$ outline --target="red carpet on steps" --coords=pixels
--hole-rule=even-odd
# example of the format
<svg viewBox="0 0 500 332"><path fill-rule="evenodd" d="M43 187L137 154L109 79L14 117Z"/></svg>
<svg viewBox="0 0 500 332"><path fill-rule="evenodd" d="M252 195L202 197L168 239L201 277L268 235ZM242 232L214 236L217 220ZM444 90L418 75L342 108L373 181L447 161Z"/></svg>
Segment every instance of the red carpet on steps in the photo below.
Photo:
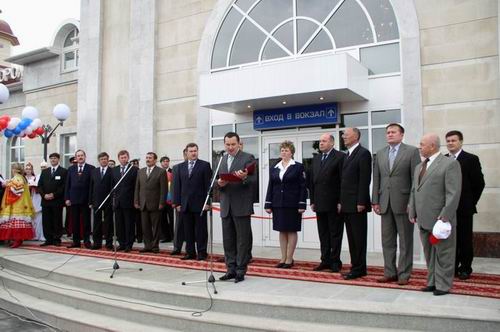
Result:
<svg viewBox="0 0 500 332"><path fill-rule="evenodd" d="M259 258L254 257L249 266L247 274L253 276L288 279L315 282L330 283L372 287L417 290L426 286L426 270L420 269L414 269L409 284L401 287L395 283L376 283L377 279L383 276L383 267L368 266L368 275L359 279L346 281L339 273L333 273L326 271L317 272L312 270L319 262L295 261L293 269L279 269L274 267L279 261L275 259ZM500 299L500 275L473 273L470 279L463 281L456 278L450 293L457 294L487 297ZM206 270L208 261L179 260L181 256L170 256L168 251L163 250L158 254L139 254L136 249L129 253L117 252L117 260L139 263L200 270ZM85 256L109 259L113 259L113 251L104 249L100 250L93 250L52 246L41 247L37 244L24 244L21 248L26 249L47 252ZM225 263L215 262L221 255L214 255L214 272L226 272ZM349 266L345 265L342 272L348 272Z"/></svg>

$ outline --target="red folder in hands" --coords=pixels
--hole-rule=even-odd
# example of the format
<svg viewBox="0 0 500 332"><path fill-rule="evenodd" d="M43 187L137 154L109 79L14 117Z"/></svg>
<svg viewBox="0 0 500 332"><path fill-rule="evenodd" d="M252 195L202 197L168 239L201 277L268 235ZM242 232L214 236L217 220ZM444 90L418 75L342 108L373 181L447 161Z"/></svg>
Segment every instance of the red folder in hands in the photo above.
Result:
<svg viewBox="0 0 500 332"><path fill-rule="evenodd" d="M237 176L233 173L220 173L219 176L219 178L225 181L230 182L240 182L243 180Z"/></svg>

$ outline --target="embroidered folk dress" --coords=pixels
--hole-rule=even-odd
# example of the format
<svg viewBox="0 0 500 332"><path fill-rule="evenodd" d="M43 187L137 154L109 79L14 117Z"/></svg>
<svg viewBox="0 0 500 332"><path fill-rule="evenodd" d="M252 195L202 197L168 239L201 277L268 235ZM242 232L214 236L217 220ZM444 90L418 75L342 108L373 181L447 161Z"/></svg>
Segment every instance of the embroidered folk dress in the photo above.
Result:
<svg viewBox="0 0 500 332"><path fill-rule="evenodd" d="M0 210L0 240L31 240L34 236L34 231L32 226L32 222L35 212L33 207L28 184L22 175L16 174L13 178L6 182L5 194L2 199Z"/></svg>

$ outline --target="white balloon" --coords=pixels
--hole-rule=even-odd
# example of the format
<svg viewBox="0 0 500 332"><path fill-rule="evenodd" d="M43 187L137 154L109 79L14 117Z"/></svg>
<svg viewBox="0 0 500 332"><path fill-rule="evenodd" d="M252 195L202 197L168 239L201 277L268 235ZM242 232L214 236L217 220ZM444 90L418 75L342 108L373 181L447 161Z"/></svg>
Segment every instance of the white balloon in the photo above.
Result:
<svg viewBox="0 0 500 332"><path fill-rule="evenodd" d="M27 127L24 131L26 135L30 135L33 131L34 130L29 127L31 126Z"/></svg>
<svg viewBox="0 0 500 332"><path fill-rule="evenodd" d="M30 125L30 126L33 130L41 126L42 125L42 121L38 118L37 118L35 119L34 119Z"/></svg>
<svg viewBox="0 0 500 332"><path fill-rule="evenodd" d="M25 118L33 119L38 118L39 114L38 110L35 107L31 106L27 106L23 109L22 113L22 117Z"/></svg>
<svg viewBox="0 0 500 332"><path fill-rule="evenodd" d="M15 129L17 126L21 121L21 119L16 117L12 117L9 122L7 128L11 130Z"/></svg>
<svg viewBox="0 0 500 332"><path fill-rule="evenodd" d="M60 121L64 121L67 120L70 115L71 110L70 109L66 104L58 104L54 107L53 111L53 115Z"/></svg>
<svg viewBox="0 0 500 332"><path fill-rule="evenodd" d="M5 103L8 99L10 94L8 89L5 85L0 83L0 104Z"/></svg>

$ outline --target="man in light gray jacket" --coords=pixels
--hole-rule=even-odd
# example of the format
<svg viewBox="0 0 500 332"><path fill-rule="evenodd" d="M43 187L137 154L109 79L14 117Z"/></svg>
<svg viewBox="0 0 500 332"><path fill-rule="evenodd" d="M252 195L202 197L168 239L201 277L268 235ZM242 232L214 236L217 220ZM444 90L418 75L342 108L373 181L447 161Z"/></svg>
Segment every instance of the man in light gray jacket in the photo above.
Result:
<svg viewBox="0 0 500 332"><path fill-rule="evenodd" d="M461 171L459 163L454 159L446 157L440 153L440 139L436 134L427 134L422 137L420 144L421 156L426 159L415 168L414 179L410 197L409 210L410 221L418 224L428 270L427 285L422 291L427 292L432 292L436 295L446 295L452 286L454 271L456 240L456 212L459 202L461 190ZM441 220L451 225L451 233L448 238L439 240L439 242L432 245L428 239L437 220Z"/></svg>
<svg viewBox="0 0 500 332"><path fill-rule="evenodd" d="M380 215L382 219L381 230L384 264L384 276L376 281L383 283L395 281L400 285L406 285L411 275L413 263L413 224L408 221L408 204L415 166L421 162L419 151L416 147L402 143L405 128L395 122L386 126L386 138L388 145L377 152L374 161L372 197L372 208L374 212ZM397 241L398 235L400 252L397 268L396 263Z"/></svg>

